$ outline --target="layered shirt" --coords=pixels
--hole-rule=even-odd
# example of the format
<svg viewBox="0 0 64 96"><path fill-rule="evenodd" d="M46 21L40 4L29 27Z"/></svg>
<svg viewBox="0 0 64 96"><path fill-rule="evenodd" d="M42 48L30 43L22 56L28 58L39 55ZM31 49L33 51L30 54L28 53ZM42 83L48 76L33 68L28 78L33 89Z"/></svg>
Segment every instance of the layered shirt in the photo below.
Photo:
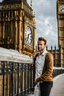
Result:
<svg viewBox="0 0 64 96"><path fill-rule="evenodd" d="M41 73L42 75L44 65L46 53L47 53L46 49L45 49L42 54L37 57L35 63L35 70L36 68L35 73L35 79L36 79L41 76Z"/></svg>

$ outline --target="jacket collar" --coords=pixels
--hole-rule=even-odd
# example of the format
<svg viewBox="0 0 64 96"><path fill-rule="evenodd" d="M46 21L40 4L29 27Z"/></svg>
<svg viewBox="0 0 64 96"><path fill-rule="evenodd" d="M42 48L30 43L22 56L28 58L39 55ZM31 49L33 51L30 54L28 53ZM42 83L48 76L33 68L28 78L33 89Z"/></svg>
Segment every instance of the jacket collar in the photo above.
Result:
<svg viewBox="0 0 64 96"><path fill-rule="evenodd" d="M44 56L47 51L46 48L45 48L41 55Z"/></svg>

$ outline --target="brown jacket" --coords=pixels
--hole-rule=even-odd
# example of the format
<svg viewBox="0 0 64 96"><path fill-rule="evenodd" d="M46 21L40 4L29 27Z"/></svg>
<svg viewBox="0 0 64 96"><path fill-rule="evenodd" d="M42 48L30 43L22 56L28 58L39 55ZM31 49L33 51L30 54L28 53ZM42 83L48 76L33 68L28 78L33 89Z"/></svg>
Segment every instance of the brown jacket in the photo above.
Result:
<svg viewBox="0 0 64 96"><path fill-rule="evenodd" d="M53 57L51 53L49 52L48 51L45 58L45 62L43 70L42 75L36 79L37 82L44 81L53 81L53 75L52 77L53 69ZM34 74L34 80L35 78L35 58L34 61L34 71L33 69L34 73L33 76Z"/></svg>

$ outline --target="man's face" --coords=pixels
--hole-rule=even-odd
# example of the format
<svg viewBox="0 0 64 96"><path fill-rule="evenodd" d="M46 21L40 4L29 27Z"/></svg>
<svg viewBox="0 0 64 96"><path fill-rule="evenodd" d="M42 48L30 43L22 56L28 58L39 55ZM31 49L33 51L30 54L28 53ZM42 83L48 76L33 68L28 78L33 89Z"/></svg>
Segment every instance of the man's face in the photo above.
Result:
<svg viewBox="0 0 64 96"><path fill-rule="evenodd" d="M38 49L39 51L43 51L45 47L46 46L44 41L38 41Z"/></svg>

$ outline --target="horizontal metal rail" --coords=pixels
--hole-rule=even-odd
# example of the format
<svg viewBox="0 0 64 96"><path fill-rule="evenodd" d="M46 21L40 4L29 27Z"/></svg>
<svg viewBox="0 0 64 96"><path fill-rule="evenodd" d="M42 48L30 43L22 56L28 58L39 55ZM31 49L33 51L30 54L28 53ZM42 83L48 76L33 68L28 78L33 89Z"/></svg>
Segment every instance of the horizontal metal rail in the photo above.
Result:
<svg viewBox="0 0 64 96"><path fill-rule="evenodd" d="M0 61L0 96L22 96L24 94L28 94L26 93L30 92L31 88L32 90L33 84L33 65L32 64L24 63L13 62L5 61Z"/></svg>

